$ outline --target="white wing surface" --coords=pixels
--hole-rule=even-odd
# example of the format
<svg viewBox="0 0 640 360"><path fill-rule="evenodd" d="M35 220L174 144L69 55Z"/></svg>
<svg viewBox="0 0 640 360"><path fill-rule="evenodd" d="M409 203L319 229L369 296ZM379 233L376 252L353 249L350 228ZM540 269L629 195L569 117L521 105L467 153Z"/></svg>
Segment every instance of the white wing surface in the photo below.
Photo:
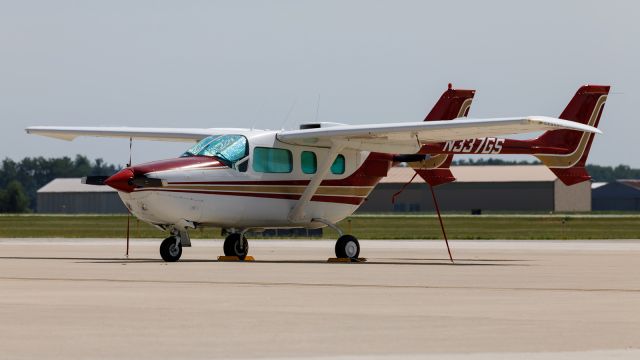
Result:
<svg viewBox="0 0 640 360"><path fill-rule="evenodd" d="M235 131L247 131L243 129L227 129L213 128L209 129L199 128L153 128L131 127L70 127L48 126L33 126L25 129L28 134L35 134L70 141L79 136L129 138L149 140L172 141L180 141L189 142L198 141L208 136L220 134L231 133Z"/></svg>
<svg viewBox="0 0 640 360"><path fill-rule="evenodd" d="M410 153L416 152L423 144L454 140L459 140L482 137L491 137L551 130L566 129L592 133L602 133L597 128L567 120L540 116L530 116L515 118L468 119L458 119L447 121L417 122L337 126L326 128L288 131L278 132L278 140L287 143L312 146L329 147L333 144L341 144L347 148L383 152Z"/></svg>

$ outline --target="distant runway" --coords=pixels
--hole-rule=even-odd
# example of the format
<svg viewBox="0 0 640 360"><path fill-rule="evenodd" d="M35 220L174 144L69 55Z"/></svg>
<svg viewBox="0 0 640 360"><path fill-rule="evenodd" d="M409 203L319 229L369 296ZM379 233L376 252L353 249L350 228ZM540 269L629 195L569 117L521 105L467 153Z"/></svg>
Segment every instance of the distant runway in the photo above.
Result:
<svg viewBox="0 0 640 360"><path fill-rule="evenodd" d="M133 240L130 259L123 259L124 239L0 239L0 359L51 359L266 358L388 359L401 356L412 359L495 359L507 355L513 358L542 359L640 359L640 241L452 241L456 265L449 264L441 241L362 241L362 255L370 261L358 264L328 264L325 260L333 255L333 241L278 241L256 240L249 242L255 263L221 263L214 260L222 253L221 242L194 240L194 248L185 248L181 262L168 264L158 260L159 241Z"/></svg>

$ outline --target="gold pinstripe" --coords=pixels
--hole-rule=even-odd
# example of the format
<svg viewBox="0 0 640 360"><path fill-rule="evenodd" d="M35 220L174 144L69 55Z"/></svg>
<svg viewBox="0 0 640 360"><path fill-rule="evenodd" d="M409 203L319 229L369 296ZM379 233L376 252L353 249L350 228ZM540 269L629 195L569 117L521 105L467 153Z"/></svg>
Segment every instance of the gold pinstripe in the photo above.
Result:
<svg viewBox="0 0 640 360"><path fill-rule="evenodd" d="M584 132L577 147L572 153L563 155L537 155L535 156L547 166L551 168L570 168L576 165L582 157L589 140L593 134ZM589 120L588 125L594 126L598 116L607 99L607 95L601 95L599 98Z"/></svg>
<svg viewBox="0 0 640 360"><path fill-rule="evenodd" d="M437 168L444 164L449 156L448 154L440 154L432 156L428 159L417 162L413 162L409 163L409 166L415 169L432 169ZM456 117L458 118L463 117L468 108L471 106L473 99L468 97L462 104Z"/></svg>
<svg viewBox="0 0 640 360"><path fill-rule="evenodd" d="M461 107L457 116L458 118L463 117L467 109L470 107L473 100L472 98L469 98L465 100L461 106Z"/></svg>
<svg viewBox="0 0 640 360"><path fill-rule="evenodd" d="M205 191L236 192L259 193L276 194L299 195L304 192L306 186L294 185L281 186L269 185L186 185L182 184L178 185L173 185L169 184L161 189L176 190L194 190ZM359 187L337 186L321 186L315 194L316 195L341 196L346 196L365 197L372 191L373 187Z"/></svg>

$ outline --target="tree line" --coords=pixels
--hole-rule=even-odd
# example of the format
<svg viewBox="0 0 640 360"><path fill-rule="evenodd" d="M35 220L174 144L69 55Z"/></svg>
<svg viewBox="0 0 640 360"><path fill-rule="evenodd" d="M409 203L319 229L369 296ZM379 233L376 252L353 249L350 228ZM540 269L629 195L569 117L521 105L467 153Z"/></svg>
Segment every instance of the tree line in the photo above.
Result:
<svg viewBox="0 0 640 360"><path fill-rule="evenodd" d="M10 212L14 213L29 212L36 208L36 191L55 178L73 178L91 175L109 175L114 173L121 167L111 164L106 164L101 158L91 162L86 156L78 155L73 159L66 157L57 158L31 157L25 158L18 162L5 157L0 166L0 212Z"/></svg>
<svg viewBox="0 0 640 360"><path fill-rule="evenodd" d="M37 190L55 178L74 178L92 175L112 175L122 166L105 163L101 158L91 162L86 156L78 155L73 159L66 157L56 158L28 157L18 162L5 157L0 166L0 212L7 212L16 213L33 211L36 207ZM609 166L587 165L587 169L595 182L607 182L619 179L640 179L640 169L634 169L627 165ZM453 165L481 166L486 165L535 165L540 163L536 161L512 161L490 158L486 159L476 159L454 160Z"/></svg>

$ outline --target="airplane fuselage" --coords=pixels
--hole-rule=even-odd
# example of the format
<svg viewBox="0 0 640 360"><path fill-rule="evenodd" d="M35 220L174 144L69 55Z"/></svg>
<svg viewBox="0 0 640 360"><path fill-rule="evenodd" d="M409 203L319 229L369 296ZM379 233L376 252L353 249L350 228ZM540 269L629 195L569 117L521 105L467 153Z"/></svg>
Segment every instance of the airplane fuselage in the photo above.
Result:
<svg viewBox="0 0 640 360"><path fill-rule="evenodd" d="M187 222L198 225L237 229L262 228L304 227L313 228L325 225L310 220L320 218L335 223L352 214L362 203L391 166L391 157L363 151L347 150L340 152L338 159L306 207L303 220L290 220L290 213L314 175L318 165L328 156L329 149L318 147L287 144L277 140L275 131L248 131L236 134L246 137L248 146L247 156L231 166L218 158L205 156L189 156L137 165L121 171L130 174L162 179L163 187L138 187L123 183L116 187L123 202L137 218L149 223L164 226ZM266 169L259 163L264 157L262 152L274 149L278 152L267 156L281 157L283 169Z"/></svg>

